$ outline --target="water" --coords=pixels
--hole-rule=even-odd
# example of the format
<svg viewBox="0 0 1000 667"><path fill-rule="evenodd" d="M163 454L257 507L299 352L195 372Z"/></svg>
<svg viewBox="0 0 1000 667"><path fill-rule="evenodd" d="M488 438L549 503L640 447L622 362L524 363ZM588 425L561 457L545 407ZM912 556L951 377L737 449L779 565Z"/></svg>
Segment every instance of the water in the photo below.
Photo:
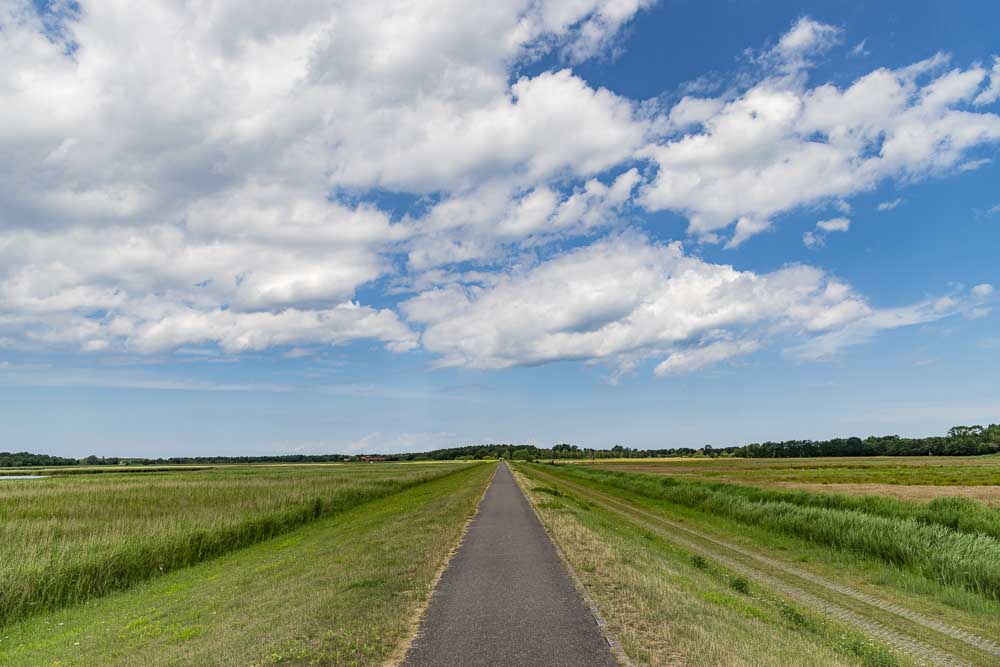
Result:
<svg viewBox="0 0 1000 667"><path fill-rule="evenodd" d="M39 479L48 478L48 475L0 475L0 481L7 480L16 480Z"/></svg>

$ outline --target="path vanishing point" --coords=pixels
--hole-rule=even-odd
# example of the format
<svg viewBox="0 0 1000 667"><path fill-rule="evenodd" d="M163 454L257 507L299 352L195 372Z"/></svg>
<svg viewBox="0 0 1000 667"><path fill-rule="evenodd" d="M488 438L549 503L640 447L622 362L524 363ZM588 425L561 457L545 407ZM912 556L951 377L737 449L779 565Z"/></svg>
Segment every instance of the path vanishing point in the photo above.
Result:
<svg viewBox="0 0 1000 667"><path fill-rule="evenodd" d="M501 463L459 548L438 583L416 636L403 661L406 666L544 665L573 667L618 665L590 610L581 598L547 534L514 479L506 463Z"/></svg>

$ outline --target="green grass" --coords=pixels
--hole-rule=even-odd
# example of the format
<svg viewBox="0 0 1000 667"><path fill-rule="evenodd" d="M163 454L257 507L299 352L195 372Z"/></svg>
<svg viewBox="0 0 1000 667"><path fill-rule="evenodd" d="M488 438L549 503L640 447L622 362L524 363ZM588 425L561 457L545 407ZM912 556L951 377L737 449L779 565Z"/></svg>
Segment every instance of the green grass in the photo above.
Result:
<svg viewBox="0 0 1000 667"><path fill-rule="evenodd" d="M464 464L412 466L385 464L345 466L236 467L154 474L76 475L39 480L0 480L0 625L33 613L84 601L284 533L304 524L459 470Z"/></svg>
<svg viewBox="0 0 1000 667"><path fill-rule="evenodd" d="M971 534L980 534L1000 538L1000 510L989 507L982 503L959 497L941 497L926 503L906 501L879 495L864 495L856 496L753 486L741 484L696 480L659 475L662 484L710 493L716 491L742 497L754 502L782 502L808 507L853 511L894 519L911 519L924 524L941 526L960 532ZM611 475L633 474L608 469Z"/></svg>
<svg viewBox="0 0 1000 667"><path fill-rule="evenodd" d="M640 665L683 664L697 667L723 665L864 665L886 667L910 663L893 655L887 648L844 626L829 621L789 603L763 589L654 534L623 522L620 517L588 502L575 502L573 492L523 482L522 486L533 500L551 536L558 542L631 660ZM556 508L547 503L554 491L567 501ZM530 478L534 472L531 466L518 466L518 472Z"/></svg>
<svg viewBox="0 0 1000 667"><path fill-rule="evenodd" d="M791 500L805 501L810 494L783 495L779 492L732 485L712 484L648 474L611 471L579 466L565 466L560 472L581 479L588 479L643 495L718 515L750 525L762 527L914 570L924 576L947 585L957 585L994 599L1000 599L1000 540L985 534L960 532L940 523L923 523L909 516L886 516L829 504L825 498L813 498L809 503L797 504Z"/></svg>
<svg viewBox="0 0 1000 667"><path fill-rule="evenodd" d="M192 566L83 604L36 616L0 629L0 664L13 667L41 665L192 665L304 664L381 665L410 633L416 612L427 598L433 578L473 510L494 469L492 465L463 466L458 472L316 521L281 536L198 565Z"/></svg>

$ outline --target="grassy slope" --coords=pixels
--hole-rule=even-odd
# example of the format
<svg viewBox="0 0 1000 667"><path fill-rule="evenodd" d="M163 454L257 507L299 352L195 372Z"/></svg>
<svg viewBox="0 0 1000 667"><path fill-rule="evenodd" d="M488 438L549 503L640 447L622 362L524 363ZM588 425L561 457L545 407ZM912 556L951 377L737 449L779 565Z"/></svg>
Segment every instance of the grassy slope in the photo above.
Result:
<svg viewBox="0 0 1000 667"><path fill-rule="evenodd" d="M413 615L428 595L432 579L474 508L495 466L477 465L448 476L315 522L285 535L202 564L171 573L126 591L0 629L0 665L222 664L377 664L383 661L410 630Z"/></svg>
<svg viewBox="0 0 1000 667"><path fill-rule="evenodd" d="M542 490L549 487L519 477L554 540L558 542L630 658L640 665L684 664L693 666L726 665L894 665L902 663L874 644L790 606L774 596L752 585L738 591L729 576L715 567L694 562L689 553L656 536L637 529L598 508L575 502L571 496L552 496ZM518 474L532 471L521 467Z"/></svg>

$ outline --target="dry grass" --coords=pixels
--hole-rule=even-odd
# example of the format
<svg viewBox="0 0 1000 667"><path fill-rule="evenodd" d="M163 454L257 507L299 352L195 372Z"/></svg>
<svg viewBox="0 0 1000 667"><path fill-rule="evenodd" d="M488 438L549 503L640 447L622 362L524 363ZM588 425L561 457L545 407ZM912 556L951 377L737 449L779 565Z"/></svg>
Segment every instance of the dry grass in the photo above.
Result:
<svg viewBox="0 0 1000 667"><path fill-rule="evenodd" d="M596 467L612 470L661 474L679 478L695 478L704 480L749 483L762 486L789 484L843 484L899 486L937 486L946 487L969 486L1000 487L1000 456L983 456L979 457L855 457L783 459L695 458L681 459L647 460L632 462L597 462Z"/></svg>

